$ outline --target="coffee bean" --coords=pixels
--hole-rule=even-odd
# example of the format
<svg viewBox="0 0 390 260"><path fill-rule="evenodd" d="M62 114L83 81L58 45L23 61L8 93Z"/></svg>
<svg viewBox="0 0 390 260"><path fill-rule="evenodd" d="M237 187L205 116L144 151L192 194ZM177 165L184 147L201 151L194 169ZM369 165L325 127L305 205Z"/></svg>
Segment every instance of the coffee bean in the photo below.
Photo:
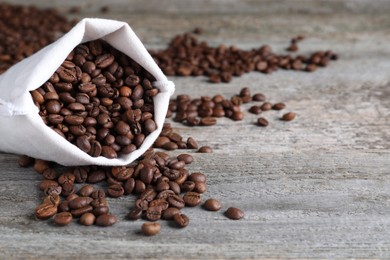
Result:
<svg viewBox="0 0 390 260"><path fill-rule="evenodd" d="M276 110L280 110L284 109L286 105L283 103L277 103L273 105L272 108L272 109Z"/></svg>
<svg viewBox="0 0 390 260"><path fill-rule="evenodd" d="M115 224L117 220L115 216L110 214L105 214L98 216L95 221L96 225L105 227L114 225Z"/></svg>
<svg viewBox="0 0 390 260"><path fill-rule="evenodd" d="M191 181L185 181L181 186L181 191L185 192L192 191L195 189L195 182Z"/></svg>
<svg viewBox="0 0 390 260"><path fill-rule="evenodd" d="M93 214L88 212L89 213L85 213L80 217L79 222L80 224L86 226L90 226L94 224L96 219L96 218Z"/></svg>
<svg viewBox="0 0 390 260"><path fill-rule="evenodd" d="M92 213L96 216L100 216L100 215L109 213L109 208L106 206L99 206L101 207L97 207L93 209Z"/></svg>
<svg viewBox="0 0 390 260"><path fill-rule="evenodd" d="M35 160L32 158L26 155L23 155L19 157L19 166L24 168L29 167L33 165Z"/></svg>
<svg viewBox="0 0 390 260"><path fill-rule="evenodd" d="M256 114L260 114L262 111L260 107L258 106L252 106L251 108L250 106L249 112L258 115Z"/></svg>
<svg viewBox="0 0 390 260"><path fill-rule="evenodd" d="M69 202L67 201L63 201L63 203L62 201L58 207L58 212L66 212L70 211L70 209L68 205Z"/></svg>
<svg viewBox="0 0 390 260"><path fill-rule="evenodd" d="M188 148L193 149L198 149L198 144L194 138L190 137L187 139L187 144Z"/></svg>
<svg viewBox="0 0 390 260"><path fill-rule="evenodd" d="M167 150L171 151L169 150L174 150L178 149L178 145L176 143L172 142L169 142L165 144L161 147L164 149Z"/></svg>
<svg viewBox="0 0 390 260"><path fill-rule="evenodd" d="M59 206L61 202L61 198L60 198L59 194L51 194L47 196L46 196L44 200L43 199L43 204L47 203L51 204L50 203L54 205L55 206Z"/></svg>
<svg viewBox="0 0 390 260"><path fill-rule="evenodd" d="M85 185L81 188L80 188L78 192L80 196L85 197L87 197L91 195L94 191L94 187L91 185Z"/></svg>
<svg viewBox="0 0 390 260"><path fill-rule="evenodd" d="M91 197L78 197L70 201L69 202L69 208L72 209L77 209L81 208L90 204L93 200Z"/></svg>
<svg viewBox="0 0 390 260"><path fill-rule="evenodd" d="M58 213L54 216L54 220L55 224L56 224L60 226L65 226L71 223L71 222L73 218L71 213L69 212L60 212L62 213Z"/></svg>
<svg viewBox="0 0 390 260"><path fill-rule="evenodd" d="M201 198L200 194L196 192L191 192L191 191L184 194L183 199L186 205L192 207L199 205L201 202Z"/></svg>
<svg viewBox="0 0 390 260"><path fill-rule="evenodd" d="M221 208L222 207L220 202L218 200L214 199L207 199L203 205L204 209L208 210L209 211L219 211Z"/></svg>
<svg viewBox="0 0 390 260"><path fill-rule="evenodd" d="M33 166L33 167L36 172L42 174L45 170L49 168L49 166L48 162L43 160L37 159L36 158Z"/></svg>
<svg viewBox="0 0 390 260"><path fill-rule="evenodd" d="M260 93L257 93L253 95L252 100L255 101L265 101L266 98L265 98L264 94Z"/></svg>
<svg viewBox="0 0 390 260"><path fill-rule="evenodd" d="M160 233L161 225L159 223L155 222L150 223L146 222L148 223L143 223L143 224L141 228L142 234L147 236L151 236L156 235L159 233Z"/></svg>
<svg viewBox="0 0 390 260"><path fill-rule="evenodd" d="M57 187L59 186L58 182L57 182L53 180L43 180L39 185L39 189L43 191L46 190L51 187Z"/></svg>
<svg viewBox="0 0 390 260"><path fill-rule="evenodd" d="M258 125L264 127L268 126L268 121L264 118L262 117L257 120Z"/></svg>
<svg viewBox="0 0 390 260"><path fill-rule="evenodd" d="M175 207L179 209L183 208L185 205L185 201L178 195L172 195L168 197L167 200L170 206Z"/></svg>
<svg viewBox="0 0 390 260"><path fill-rule="evenodd" d="M109 158L109 159L116 158L118 157L116 152L115 151L115 150L108 146L102 146L101 153L104 157Z"/></svg>
<svg viewBox="0 0 390 260"><path fill-rule="evenodd" d="M50 180L55 180L57 178L57 174L55 170L51 168L47 168L47 169L43 171L42 175L45 179Z"/></svg>
<svg viewBox="0 0 390 260"><path fill-rule="evenodd" d="M165 199L154 199L156 200L152 200L149 204L149 207L161 207L161 210L164 210L168 208L169 204Z"/></svg>
<svg viewBox="0 0 390 260"><path fill-rule="evenodd" d="M173 218L176 214L180 214L181 213L179 209L174 207L170 207L165 210L164 210L162 214L162 218L166 220L172 220Z"/></svg>
<svg viewBox="0 0 390 260"><path fill-rule="evenodd" d="M187 215L183 214L176 214L176 216L175 214L173 218L175 225L176 223L176 226L180 228L184 228L184 227L188 226L189 222L189 217L188 219Z"/></svg>
<svg viewBox="0 0 390 260"><path fill-rule="evenodd" d="M225 212L225 216L233 220L238 220L243 218L244 216L244 212L238 208L233 207L229 207Z"/></svg>
<svg viewBox="0 0 390 260"><path fill-rule="evenodd" d="M189 164L193 162L193 157L191 155L187 154L181 154L177 156L177 159L181 161L185 162L185 164Z"/></svg>
<svg viewBox="0 0 390 260"><path fill-rule="evenodd" d="M44 203L40 205L35 209L35 215L37 219L43 220L48 219L55 215L57 212L57 206L56 206L51 203Z"/></svg>
<svg viewBox="0 0 390 260"><path fill-rule="evenodd" d="M190 174L188 178L189 181L197 182L201 182L205 183L207 178L205 174L197 172Z"/></svg>
<svg viewBox="0 0 390 260"><path fill-rule="evenodd" d="M107 192L110 197L117 198L123 195L124 193L124 188L119 184L113 184L115 185L110 185L107 190Z"/></svg>
<svg viewBox="0 0 390 260"><path fill-rule="evenodd" d="M289 113L284 114L281 119L285 121L291 121L295 119L296 115L297 114L293 112L289 112Z"/></svg>
<svg viewBox="0 0 390 260"><path fill-rule="evenodd" d="M83 207L71 210L71 213L73 217L79 217L86 213L92 212L93 208L92 206L88 205L84 206Z"/></svg>
<svg viewBox="0 0 390 260"><path fill-rule="evenodd" d="M177 194L180 194L181 190L180 186L177 182L173 181L169 181L168 186L169 184L169 189L172 191Z"/></svg>
<svg viewBox="0 0 390 260"><path fill-rule="evenodd" d="M93 200L90 204L93 208L104 207L102 206L107 206L107 202L105 197L101 197L103 198L98 198Z"/></svg>
<svg viewBox="0 0 390 260"><path fill-rule="evenodd" d="M81 135L83 136L79 136L76 141L76 145L83 151L87 153L91 150L91 145L89 141L89 138L85 135Z"/></svg>
<svg viewBox="0 0 390 260"><path fill-rule="evenodd" d="M140 208L135 208L131 210L128 214L128 216L127 214L129 220L137 220L141 218L143 210Z"/></svg>
<svg viewBox="0 0 390 260"><path fill-rule="evenodd" d="M146 218L147 219L151 221L156 221L160 219L161 218L162 208L159 206L155 206L153 207L149 207L147 208L145 216Z"/></svg>
<svg viewBox="0 0 390 260"><path fill-rule="evenodd" d="M215 125L216 123L216 119L211 117L205 117L201 119L200 124L204 126L208 126Z"/></svg>
<svg viewBox="0 0 390 260"><path fill-rule="evenodd" d="M202 193L206 192L207 188L206 183L204 182L195 182L195 187L194 191L199 192L197 193Z"/></svg>
<svg viewBox="0 0 390 260"><path fill-rule="evenodd" d="M211 147L209 146L203 146L199 148L197 152L200 153L211 153L213 152Z"/></svg>

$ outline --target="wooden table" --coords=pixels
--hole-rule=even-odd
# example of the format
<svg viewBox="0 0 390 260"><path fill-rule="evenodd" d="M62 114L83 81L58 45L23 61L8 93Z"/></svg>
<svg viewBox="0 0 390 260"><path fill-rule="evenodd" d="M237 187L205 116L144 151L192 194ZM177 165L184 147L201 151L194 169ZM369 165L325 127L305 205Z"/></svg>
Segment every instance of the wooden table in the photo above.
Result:
<svg viewBox="0 0 390 260"><path fill-rule="evenodd" d="M163 221L161 234L154 237L145 237L139 234L142 221L131 222L124 219L135 198L109 199L112 210L121 221L111 228L85 227L75 224L62 228L55 227L51 221L36 221L32 213L42 197L36 186L42 178L30 169L18 168L16 155L0 154L0 259L15 258L81 258L85 259L128 258L200 258L204 259L227 258L390 258L390 252L390 33L390 1L311 1L307 0L287 1L179 1L115 1L108 14L98 13L103 1L71 1L57 5L64 13L70 5L81 5L81 13L68 16L76 18L94 16L127 20L148 48L163 48L174 34L192 30L195 26L204 27L204 34L200 37L216 45L223 43L249 49L268 42L277 53L282 53L292 37L300 33L307 37L299 46L303 53L321 49L331 49L340 54L340 60L314 73L279 71L270 75L251 73L235 79L230 84L208 84L204 77L171 78L177 85L176 95L186 93L194 97L221 93L228 96L238 93L241 87L248 86L254 92L263 92L271 102L280 101L287 103L287 110L266 112L270 125L266 128L257 127L254 123L257 117L246 112L244 121L235 122L219 118L217 126L188 128L173 122L175 129L185 137L192 136L204 145L214 147L214 154L194 154L195 160L189 170L207 173L209 187L205 197L214 197L221 200L225 209L229 206L238 206L245 211L245 218L240 221L227 220L221 213L212 213L196 208L183 210L192 218L188 228L178 230ZM277 119L286 111L295 111L298 115L297 120L286 123ZM34 3L46 7L50 1L19 1L12 3Z"/></svg>

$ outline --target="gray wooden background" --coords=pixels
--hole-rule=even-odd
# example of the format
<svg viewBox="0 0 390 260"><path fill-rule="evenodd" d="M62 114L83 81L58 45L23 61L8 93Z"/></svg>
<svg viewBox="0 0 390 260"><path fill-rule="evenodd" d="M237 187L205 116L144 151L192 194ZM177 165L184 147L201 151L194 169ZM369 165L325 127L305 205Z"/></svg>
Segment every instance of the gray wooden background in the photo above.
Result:
<svg viewBox="0 0 390 260"><path fill-rule="evenodd" d="M104 259L111 258L200 258L204 259L227 258L390 258L390 1L382 0L264 1L181 0L163 1L73 1L14 0L8 2L28 4L33 3L43 6L57 6L64 14L70 6L79 5L82 13L69 15L70 18L95 17L113 18L128 21L148 48L163 48L174 34L192 30L196 25L205 29L201 38L215 44L234 44L242 48L252 48L268 42L277 52L283 52L292 37L300 33L308 37L299 45L303 53L321 49L331 49L340 54L340 60L314 73L302 73L281 71L268 75L253 73L235 79L229 84L209 84L202 78L173 78L177 87L177 94L187 93L196 96L221 93L227 96L237 93L242 86L249 86L253 92L263 92L271 102L280 101L287 103L287 111L295 111L298 115L296 120L288 123L277 120L284 111L265 113L270 122L269 128L259 128L253 124L257 117L247 113L243 122L233 122L228 119L219 119L217 126L206 128L190 128L172 124L184 137L193 136L202 144L213 146L214 154L194 154L195 160L189 169L207 174L209 187L205 196L221 199L225 209L229 206L238 206L246 212L245 219L238 221L227 220L221 213L210 213L197 208L184 210L192 219L187 229L178 230L163 221L161 235L153 237L145 237L138 234L142 221L132 222L123 220L135 198L129 197L109 200L112 210L122 220L112 228L84 227L74 224L64 228L55 227L51 221L41 222L34 219L33 212L40 199L40 193L36 187L41 178L31 169L22 169L17 167L17 155L0 154L0 258L40 258ZM110 12L104 15L99 12L101 6L111 4Z"/></svg>

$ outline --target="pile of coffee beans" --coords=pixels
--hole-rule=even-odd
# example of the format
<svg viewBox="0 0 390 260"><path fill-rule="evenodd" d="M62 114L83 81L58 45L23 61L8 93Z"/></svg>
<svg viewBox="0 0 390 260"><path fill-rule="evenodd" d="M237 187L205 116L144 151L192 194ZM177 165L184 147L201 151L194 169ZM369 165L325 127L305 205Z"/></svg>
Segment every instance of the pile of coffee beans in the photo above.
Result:
<svg viewBox="0 0 390 260"><path fill-rule="evenodd" d="M189 154L181 154L172 158L167 153L155 151L151 148L137 161L128 166L116 167L105 167L95 166L66 168L60 173L57 166L46 161L31 158L27 156L21 156L18 164L22 167L33 166L35 171L44 177L39 186L44 195L42 203L35 208L35 218L42 220L53 219L54 223L60 226L65 226L73 222L73 219L78 219L78 223L85 226L96 225L105 227L114 225L117 221L117 217L109 209L106 197L117 198L132 194L138 196L127 217L130 220L137 220L142 218L154 223L144 223L141 228L141 232L146 235L154 235L160 232L161 224L154 222L162 219L171 221L179 228L186 227L190 221L189 217L180 211L185 207L195 207L201 205L203 201L202 195L207 189L205 174L198 172L190 173L186 167L193 162L193 157ZM223 207L217 199L209 198L203 204L203 209L210 211L218 211ZM225 212L225 216L231 219L241 219L245 214L237 208L230 208Z"/></svg>
<svg viewBox="0 0 390 260"><path fill-rule="evenodd" d="M109 158L116 158L122 154L128 154L140 147L147 135L156 130L157 126L154 120L154 111L153 98L160 91L150 83L156 79L133 60L101 40L97 40L78 45L69 55L47 82L37 89L31 92L34 101L44 122L56 132L85 152L94 157L101 156Z"/></svg>
<svg viewBox="0 0 390 260"><path fill-rule="evenodd" d="M25 6L13 5L5 3L0 3L0 73L2 73L14 64L38 51L45 46L55 41L60 36L70 30L75 23L75 21L68 21L65 17L61 15L54 9L39 9L33 6Z"/></svg>
<svg viewBox="0 0 390 260"><path fill-rule="evenodd" d="M174 99L170 101L167 117L173 117L174 122L179 122L188 126L211 126L217 124L216 118L227 117L235 121L240 121L244 119L244 113L241 108L242 103L243 104L254 102L261 102L261 103L251 106L248 111L253 114L257 115L270 110L282 110L287 106L281 102L273 103L273 104L267 101L265 95L261 93L257 93L253 95L248 87L244 87L238 94L226 99L220 94L216 95L212 97L208 96L203 96L199 98L192 98L188 95L179 95ZM172 150L180 148L196 148L189 146L188 141L186 142L180 141L181 137L171 133L169 128L159 138L154 147L163 148L167 150ZM290 112L283 115L280 119L286 121L290 121L294 119L296 115L294 112ZM260 117L258 120L258 126L268 126L268 121L264 117Z"/></svg>
<svg viewBox="0 0 390 260"><path fill-rule="evenodd" d="M210 46L207 42L198 40L194 35L188 33L175 36L171 41L167 49L156 51L150 50L152 55L165 74L171 76L197 76L204 75L208 77L211 83L230 82L233 76L240 76L245 73L256 71L263 73L271 73L279 69L313 72L318 68L327 66L330 60L335 60L339 57L330 50L326 51L317 51L309 55L300 55L293 57L290 55L279 55L273 52L269 45L264 45L259 48L250 50L243 50L233 46L228 47L224 44L217 47ZM298 50L296 43L304 38L301 35L293 39L292 44L288 49L292 51Z"/></svg>

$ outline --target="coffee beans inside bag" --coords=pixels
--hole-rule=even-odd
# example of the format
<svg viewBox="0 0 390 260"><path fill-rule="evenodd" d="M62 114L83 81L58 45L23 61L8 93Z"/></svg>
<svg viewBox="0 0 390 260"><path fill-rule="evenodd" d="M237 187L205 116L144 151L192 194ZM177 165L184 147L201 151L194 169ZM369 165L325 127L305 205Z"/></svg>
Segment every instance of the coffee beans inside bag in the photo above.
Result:
<svg viewBox="0 0 390 260"><path fill-rule="evenodd" d="M0 76L0 151L27 155L32 157L56 162L65 166L82 165L126 165L135 160L149 148L161 132L168 107L170 97L174 91L174 84L167 79L127 23L102 19L83 19L73 29L58 40L30 57L18 63Z"/></svg>

